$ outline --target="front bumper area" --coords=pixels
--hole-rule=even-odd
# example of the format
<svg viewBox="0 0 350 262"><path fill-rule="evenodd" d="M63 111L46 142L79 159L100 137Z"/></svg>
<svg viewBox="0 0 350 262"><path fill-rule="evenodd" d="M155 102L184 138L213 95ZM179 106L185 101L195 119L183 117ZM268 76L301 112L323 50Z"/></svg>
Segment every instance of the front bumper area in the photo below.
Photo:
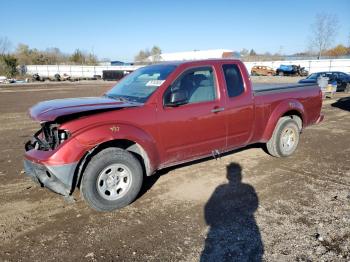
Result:
<svg viewBox="0 0 350 262"><path fill-rule="evenodd" d="M25 174L30 177L31 177L33 181L40 185L49 189L54 192L65 196L69 196L71 192L74 174L75 170L77 166L77 163L73 163L64 165L54 166L46 166L41 164L35 163L25 158L24 163Z"/></svg>

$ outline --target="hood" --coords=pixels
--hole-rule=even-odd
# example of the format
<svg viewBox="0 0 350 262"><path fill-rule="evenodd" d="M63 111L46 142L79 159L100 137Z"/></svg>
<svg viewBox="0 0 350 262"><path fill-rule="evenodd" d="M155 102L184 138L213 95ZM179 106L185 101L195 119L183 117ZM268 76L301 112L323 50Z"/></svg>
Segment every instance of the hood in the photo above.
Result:
<svg viewBox="0 0 350 262"><path fill-rule="evenodd" d="M101 111L109 110L120 109L127 107L134 107L143 105L144 104L133 102L128 102L116 100L111 98L103 97L85 97L81 98L77 98L61 99L52 100L41 102L35 105L29 110L29 114L32 119L43 122L56 120L59 117L77 114L86 112Z"/></svg>

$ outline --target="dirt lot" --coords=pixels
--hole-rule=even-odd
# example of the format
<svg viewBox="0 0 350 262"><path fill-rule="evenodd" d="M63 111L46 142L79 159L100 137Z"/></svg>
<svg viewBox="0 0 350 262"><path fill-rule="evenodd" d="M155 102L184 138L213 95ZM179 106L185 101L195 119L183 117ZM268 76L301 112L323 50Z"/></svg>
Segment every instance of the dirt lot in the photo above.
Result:
<svg viewBox="0 0 350 262"><path fill-rule="evenodd" d="M23 143L38 129L38 124L29 120L26 114L27 108L41 100L66 97L99 95L113 83L96 82L92 84L66 84L0 88L0 261L199 261L255 261L350 261L350 99L335 103L343 95L339 93L336 99L325 101L323 109L326 118L323 123L305 130L297 153L290 158L280 159L270 157L258 145L240 150L216 160L210 159L166 170L148 179L141 195L132 205L114 213L98 213L88 208L76 193L77 203L69 204L60 196L35 186L22 172Z"/></svg>

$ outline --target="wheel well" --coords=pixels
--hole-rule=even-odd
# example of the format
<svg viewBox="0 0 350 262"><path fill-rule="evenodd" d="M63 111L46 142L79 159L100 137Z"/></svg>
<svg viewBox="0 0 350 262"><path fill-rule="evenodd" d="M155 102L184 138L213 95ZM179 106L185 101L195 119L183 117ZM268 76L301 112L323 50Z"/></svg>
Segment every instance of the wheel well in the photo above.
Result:
<svg viewBox="0 0 350 262"><path fill-rule="evenodd" d="M300 112L296 110L292 110L290 111L289 111L282 115L281 117L289 116L290 117L296 121L300 130L303 128L303 120L302 116Z"/></svg>
<svg viewBox="0 0 350 262"><path fill-rule="evenodd" d="M143 173L148 176L152 174L150 164L150 160L145 150L137 143L133 141L124 139L117 140L113 140L102 143L98 145L86 153L79 162L74 174L71 192L72 194L75 188L75 187L79 187L82 176L87 165L93 156L105 149L111 147L116 147L124 149L131 153L139 160L141 165L143 169Z"/></svg>

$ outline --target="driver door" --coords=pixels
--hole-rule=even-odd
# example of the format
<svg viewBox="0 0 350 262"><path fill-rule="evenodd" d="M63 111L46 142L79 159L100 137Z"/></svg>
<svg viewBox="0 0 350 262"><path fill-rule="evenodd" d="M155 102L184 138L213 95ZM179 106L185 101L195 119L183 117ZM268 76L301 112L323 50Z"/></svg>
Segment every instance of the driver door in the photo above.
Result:
<svg viewBox="0 0 350 262"><path fill-rule="evenodd" d="M189 69L183 72L164 93L163 100L163 107L159 109L157 116L159 125L158 128L163 151L163 162L165 166L172 163L177 163L211 154L215 150L223 150L226 145L226 134L227 130L224 113L220 111L224 111L224 104L218 97L219 87L216 79L214 67L208 66ZM177 105L169 103L173 93L180 90L182 94L186 94L186 100Z"/></svg>

